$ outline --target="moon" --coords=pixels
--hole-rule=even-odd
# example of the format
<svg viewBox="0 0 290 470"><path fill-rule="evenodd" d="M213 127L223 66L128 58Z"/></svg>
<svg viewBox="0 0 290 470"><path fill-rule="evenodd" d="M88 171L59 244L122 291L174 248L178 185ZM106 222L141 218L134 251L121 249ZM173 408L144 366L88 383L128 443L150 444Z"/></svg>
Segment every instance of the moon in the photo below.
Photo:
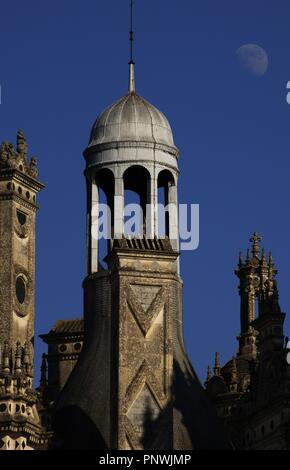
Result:
<svg viewBox="0 0 290 470"><path fill-rule="evenodd" d="M268 57L266 52L263 48L258 45L254 44L245 44L238 48L236 52L238 59L240 63L246 70L252 74L257 76L261 76L265 74L268 68Z"/></svg>

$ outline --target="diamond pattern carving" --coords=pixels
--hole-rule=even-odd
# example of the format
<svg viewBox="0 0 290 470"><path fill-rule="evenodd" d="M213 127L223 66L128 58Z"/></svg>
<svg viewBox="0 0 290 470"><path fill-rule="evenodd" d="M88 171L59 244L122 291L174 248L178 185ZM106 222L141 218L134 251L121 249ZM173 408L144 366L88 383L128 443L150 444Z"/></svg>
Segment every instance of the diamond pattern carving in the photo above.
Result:
<svg viewBox="0 0 290 470"><path fill-rule="evenodd" d="M148 289L141 294L141 289L139 296L135 286L128 286L127 293L127 300L129 308L140 328L144 336L147 334L153 322L156 318L162 309L164 305L165 301L165 291L164 287L154 286L140 286L140 288ZM150 298L151 302L147 300Z"/></svg>
<svg viewBox="0 0 290 470"><path fill-rule="evenodd" d="M127 414L128 417L137 429L142 435L142 430L147 419L154 420L158 417L160 412L160 408L155 399L151 391L146 383L144 383L143 387L135 400L128 411Z"/></svg>
<svg viewBox="0 0 290 470"><path fill-rule="evenodd" d="M148 365L146 360L144 360L130 384L127 389L126 395L124 401L125 413L127 413L130 406L134 402L146 383L153 395L159 407L161 408L165 405L166 397L159 384L154 374L151 369Z"/></svg>

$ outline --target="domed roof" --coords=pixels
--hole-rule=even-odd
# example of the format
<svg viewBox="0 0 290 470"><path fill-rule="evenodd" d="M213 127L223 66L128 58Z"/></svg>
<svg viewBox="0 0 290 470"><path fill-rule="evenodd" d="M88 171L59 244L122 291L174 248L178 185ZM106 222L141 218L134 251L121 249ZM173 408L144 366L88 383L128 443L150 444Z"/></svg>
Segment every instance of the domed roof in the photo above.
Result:
<svg viewBox="0 0 290 470"><path fill-rule="evenodd" d="M97 145L112 143L131 142L161 144L176 149L170 125L163 113L135 92L134 73L133 67L130 73L129 85L130 84L128 93L116 102L104 110L94 123L91 133L89 147L93 147Z"/></svg>
<svg viewBox="0 0 290 470"><path fill-rule="evenodd" d="M93 126L91 134L90 145L94 145L103 143L125 141L135 141L154 142L171 146L174 146L172 131L168 121L164 114L147 101L135 93L129 93L109 107L98 117Z"/></svg>

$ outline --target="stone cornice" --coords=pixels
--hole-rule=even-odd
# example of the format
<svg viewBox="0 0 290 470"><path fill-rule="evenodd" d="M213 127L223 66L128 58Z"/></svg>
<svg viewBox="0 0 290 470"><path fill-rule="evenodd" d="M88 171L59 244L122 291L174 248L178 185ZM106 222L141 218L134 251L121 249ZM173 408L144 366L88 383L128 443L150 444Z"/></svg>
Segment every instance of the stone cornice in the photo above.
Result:
<svg viewBox="0 0 290 470"><path fill-rule="evenodd" d="M45 186L44 184L28 175L24 173L17 169L0 169L0 180L11 180L13 179L28 186L32 189L38 192L38 191L42 190Z"/></svg>
<svg viewBox="0 0 290 470"><path fill-rule="evenodd" d="M78 332L74 332L70 333L69 331L65 333L57 333L51 332L47 334L38 335L42 340L48 344L58 344L59 342L68 343L73 343L76 341L83 341L84 337L84 332L82 331ZM61 353L64 354L66 353Z"/></svg>
<svg viewBox="0 0 290 470"><path fill-rule="evenodd" d="M92 154L98 153L106 150L124 148L143 148L156 150L160 150L165 152L171 154L177 158L178 158L179 154L179 150L177 147L173 147L163 144L153 142L139 141L122 141L120 142L116 141L114 142L110 142L101 144L91 145L84 150L83 154L86 159Z"/></svg>
<svg viewBox="0 0 290 470"><path fill-rule="evenodd" d="M39 208L39 206L35 203L26 199L25 198L13 193L14 192L9 192L11 193L0 193L0 200L12 200L21 204L22 207L27 207L25 208L32 209L35 213Z"/></svg>
<svg viewBox="0 0 290 470"><path fill-rule="evenodd" d="M146 260L153 260L151 261L160 260L174 260L178 258L179 252L172 251L166 250L167 251L155 250L151 250L127 248L117 248L113 247L115 248L106 256L106 261L115 256L129 258L139 260L137 259Z"/></svg>
<svg viewBox="0 0 290 470"><path fill-rule="evenodd" d="M98 163L99 162L88 163L84 172L85 176L89 176L91 168L92 169L97 169L106 168L110 166L122 163L123 164L127 164L131 165L136 163L135 162L131 160L127 159L126 160L122 159L123 160L114 160L106 161ZM165 167L170 169L171 170L175 173L180 174L179 169L175 166L162 162L163 161L154 160L154 165L159 165L164 169ZM138 159L138 165L143 165L141 164L147 165L151 161L147 159L140 159L142 158Z"/></svg>

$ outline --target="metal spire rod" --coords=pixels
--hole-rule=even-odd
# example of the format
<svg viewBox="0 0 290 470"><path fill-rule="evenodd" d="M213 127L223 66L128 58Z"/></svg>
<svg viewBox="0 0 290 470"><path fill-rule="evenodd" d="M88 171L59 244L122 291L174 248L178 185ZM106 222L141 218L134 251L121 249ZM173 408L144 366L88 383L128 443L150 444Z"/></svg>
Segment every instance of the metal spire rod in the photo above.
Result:
<svg viewBox="0 0 290 470"><path fill-rule="evenodd" d="M133 58L133 43L134 39L133 24L133 0L130 0L130 63L134 63Z"/></svg>
<svg viewBox="0 0 290 470"><path fill-rule="evenodd" d="M135 78L134 63L135 65L133 58L133 42L134 38L133 27L133 4L134 0L130 0L130 51L129 72L129 93L135 93Z"/></svg>

